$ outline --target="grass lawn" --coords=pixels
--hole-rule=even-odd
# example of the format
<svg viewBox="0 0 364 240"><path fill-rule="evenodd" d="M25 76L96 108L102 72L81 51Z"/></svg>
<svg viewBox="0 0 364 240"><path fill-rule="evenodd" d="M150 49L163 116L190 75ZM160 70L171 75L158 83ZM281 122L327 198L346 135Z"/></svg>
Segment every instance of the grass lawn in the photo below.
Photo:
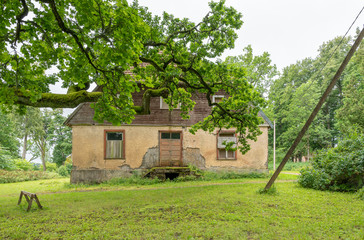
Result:
<svg viewBox="0 0 364 240"><path fill-rule="evenodd" d="M268 179L238 179L232 180L181 182L170 182L144 186L110 186L106 185L88 186L73 186L68 184L69 179L52 179L39 181L5 184L0 184L0 239L145 239L364 239L364 202L356 198L354 194L325 192L301 188L294 182L281 182L275 184L279 195L258 194L257 190L263 187ZM25 212L26 207L24 199L21 206L16 206L20 190L36 192L45 210L39 210L34 203L31 212ZM282 175L281 179L293 179L298 176Z"/></svg>

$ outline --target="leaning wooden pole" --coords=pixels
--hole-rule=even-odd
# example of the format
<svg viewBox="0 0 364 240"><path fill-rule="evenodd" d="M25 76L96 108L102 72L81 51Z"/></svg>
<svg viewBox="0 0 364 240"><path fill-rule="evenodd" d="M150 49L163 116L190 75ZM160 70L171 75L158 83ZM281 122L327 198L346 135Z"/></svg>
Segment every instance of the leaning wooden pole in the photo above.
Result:
<svg viewBox="0 0 364 240"><path fill-rule="evenodd" d="M358 37L351 48L335 75L318 103L305 124L292 145L286 154L284 158L263 190L268 191L269 189L275 181L278 176L299 143L309 127L317 114L321 108L326 99L337 82L345 68L348 63L363 39L364 33L364 27Z"/></svg>

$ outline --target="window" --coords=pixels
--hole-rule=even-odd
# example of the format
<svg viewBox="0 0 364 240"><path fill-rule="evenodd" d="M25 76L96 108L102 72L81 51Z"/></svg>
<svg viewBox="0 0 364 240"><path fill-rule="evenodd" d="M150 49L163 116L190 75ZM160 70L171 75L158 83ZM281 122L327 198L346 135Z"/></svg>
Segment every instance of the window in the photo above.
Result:
<svg viewBox="0 0 364 240"><path fill-rule="evenodd" d="M164 97L160 97L160 109L169 109L169 106L168 105L163 98ZM181 103L177 103L179 104L177 105L176 109L180 109L181 107Z"/></svg>
<svg viewBox="0 0 364 240"><path fill-rule="evenodd" d="M214 103L218 103L222 101L225 96L223 95L213 95L212 102Z"/></svg>
<svg viewBox="0 0 364 240"><path fill-rule="evenodd" d="M180 133L178 132L161 132L161 139L180 139Z"/></svg>
<svg viewBox="0 0 364 240"><path fill-rule="evenodd" d="M236 137L234 132L220 132L218 133L217 142L217 158L220 159L236 159L236 151L230 150L226 150L226 143L233 142L235 143L231 146L234 148L236 147L236 141L237 143Z"/></svg>
<svg viewBox="0 0 364 240"><path fill-rule="evenodd" d="M105 159L124 159L125 157L125 141L124 137L125 135L123 130L105 130Z"/></svg>

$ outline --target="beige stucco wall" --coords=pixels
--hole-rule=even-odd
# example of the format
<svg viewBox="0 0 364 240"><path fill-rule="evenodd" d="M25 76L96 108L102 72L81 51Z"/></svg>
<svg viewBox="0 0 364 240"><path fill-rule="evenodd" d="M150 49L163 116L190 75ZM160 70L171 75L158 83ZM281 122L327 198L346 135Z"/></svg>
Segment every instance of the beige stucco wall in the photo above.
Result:
<svg viewBox="0 0 364 240"><path fill-rule="evenodd" d="M72 153L73 163L76 169L119 169L126 164L133 168L138 168L142 165L143 158L149 148L158 148L158 136L159 130L177 130L182 131L183 141L182 145L184 150L189 148L198 149L205 160L205 164L206 168L245 169L258 169L265 170L268 156L268 127L261 127L262 134L258 138L257 142L251 142L251 150L247 153L243 155L238 151L237 160L217 160L216 141L216 134L210 134L199 130L195 135L189 133L188 128L182 127L154 126L129 126L73 126L73 148ZM125 130L125 160L104 160L104 130Z"/></svg>

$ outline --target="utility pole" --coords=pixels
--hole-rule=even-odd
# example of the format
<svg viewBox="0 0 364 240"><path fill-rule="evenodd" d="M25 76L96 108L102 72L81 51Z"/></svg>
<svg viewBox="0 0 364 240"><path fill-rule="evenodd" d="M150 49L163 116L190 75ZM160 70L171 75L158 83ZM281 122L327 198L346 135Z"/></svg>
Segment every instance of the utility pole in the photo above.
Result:
<svg viewBox="0 0 364 240"><path fill-rule="evenodd" d="M274 131L273 142L273 169L275 172L276 168L276 124L274 119L274 123L273 127Z"/></svg>
<svg viewBox="0 0 364 240"><path fill-rule="evenodd" d="M321 98L313 111L305 124L296 138L294 142L286 154L284 158L263 190L268 191L278 176L299 143L307 130L311 124L317 114L321 108L323 104L333 88L340 77L345 68L348 63L363 39L364 33L364 27L358 37L351 48L338 70Z"/></svg>

